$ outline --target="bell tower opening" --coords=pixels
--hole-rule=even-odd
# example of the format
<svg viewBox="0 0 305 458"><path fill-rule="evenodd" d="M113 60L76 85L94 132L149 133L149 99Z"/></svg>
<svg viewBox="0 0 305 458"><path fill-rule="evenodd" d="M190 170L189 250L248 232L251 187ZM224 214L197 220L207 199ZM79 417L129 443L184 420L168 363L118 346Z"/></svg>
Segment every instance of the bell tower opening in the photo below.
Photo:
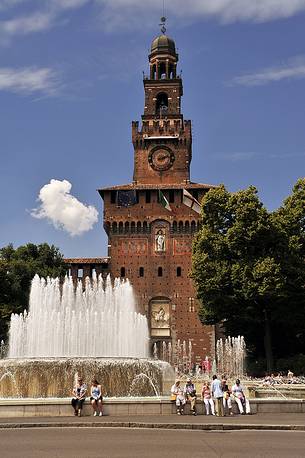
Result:
<svg viewBox="0 0 305 458"><path fill-rule="evenodd" d="M161 115L159 116L166 114L168 111L168 95L164 92L162 92L157 95L156 106L156 115Z"/></svg>

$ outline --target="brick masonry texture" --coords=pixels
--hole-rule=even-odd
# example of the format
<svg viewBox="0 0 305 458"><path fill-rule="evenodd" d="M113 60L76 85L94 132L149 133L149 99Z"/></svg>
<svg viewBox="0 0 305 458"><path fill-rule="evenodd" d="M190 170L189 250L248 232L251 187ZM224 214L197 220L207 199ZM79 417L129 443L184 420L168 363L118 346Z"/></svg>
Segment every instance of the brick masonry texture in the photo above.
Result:
<svg viewBox="0 0 305 458"><path fill-rule="evenodd" d="M205 356L214 356L215 340L215 332L214 327L202 325L198 317L199 304L196 299L196 294L190 275L193 237L200 227L200 215L183 203L183 188L188 190L198 201L212 185L190 182L190 167L192 156L192 132L191 121L185 121L181 112L181 98L183 94L182 78L176 76L177 55L173 49L173 43L169 46L162 44L162 47L155 46L149 57L150 77L144 77L145 102L141 125L136 121L132 121L132 140L134 148L134 171L132 183L108 188L101 188L99 192L104 201L104 227L108 236L108 257L99 262L87 262L82 265L81 260L68 260L74 276L81 265L84 270L84 275L91 272L93 264L97 272L111 273L112 277L128 277L134 287L139 311L147 315L151 334L151 346L155 343L160 349L164 340L175 344L178 339L192 342L194 356L193 363L200 363ZM119 193L127 190L133 192L132 199L127 206L120 205ZM171 211L161 205L159 192L160 188L169 203ZM166 42L166 38L162 37L161 43Z"/></svg>

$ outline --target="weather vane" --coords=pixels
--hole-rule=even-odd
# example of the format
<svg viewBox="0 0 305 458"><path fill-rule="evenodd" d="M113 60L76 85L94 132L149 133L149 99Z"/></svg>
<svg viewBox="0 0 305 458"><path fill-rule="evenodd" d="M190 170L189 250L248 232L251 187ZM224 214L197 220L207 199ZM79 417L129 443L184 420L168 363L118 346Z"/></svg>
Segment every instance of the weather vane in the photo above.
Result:
<svg viewBox="0 0 305 458"><path fill-rule="evenodd" d="M167 17L163 16L161 18L161 23L159 24L161 27L161 31L164 35L166 31L165 23L166 21L166 18Z"/></svg>
<svg viewBox="0 0 305 458"><path fill-rule="evenodd" d="M165 22L166 24L165 9L165 0L163 0L163 14L161 18L161 23L159 24L161 27L161 31L164 35L166 31Z"/></svg>

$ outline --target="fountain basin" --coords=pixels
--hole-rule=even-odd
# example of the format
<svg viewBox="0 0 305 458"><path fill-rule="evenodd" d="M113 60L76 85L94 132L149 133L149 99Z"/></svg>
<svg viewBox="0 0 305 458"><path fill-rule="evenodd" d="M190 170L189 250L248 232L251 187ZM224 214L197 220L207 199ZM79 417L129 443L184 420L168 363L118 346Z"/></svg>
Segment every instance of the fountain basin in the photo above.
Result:
<svg viewBox="0 0 305 458"><path fill-rule="evenodd" d="M0 418L15 418L30 417L73 417L73 410L71 404L71 398L61 398L29 399L0 399ZM169 396L155 397L142 397L134 398L130 397L120 398L105 398L103 404L103 408L105 416L118 417L129 417L132 422L132 416L156 415L156 419L163 415L176 415L176 407L174 403L169 400ZM305 400L263 399L250 399L251 414L262 413L284 414L291 413L305 413ZM198 399L196 405L198 415L202 415L204 422L205 414L205 410L203 402ZM92 416L92 407L87 399L84 405L83 412L84 416ZM186 415L190 414L190 405L188 402L184 410ZM233 410L237 415L238 411L236 403L233 400Z"/></svg>
<svg viewBox="0 0 305 458"><path fill-rule="evenodd" d="M126 358L46 358L24 359L8 359L0 360L0 398L63 398L70 396L74 383L75 377L81 375L89 389L91 380L96 378L102 386L103 396L110 397L139 396L158 396L162 394L165 381L174 378L173 371L170 365L165 362L146 359Z"/></svg>

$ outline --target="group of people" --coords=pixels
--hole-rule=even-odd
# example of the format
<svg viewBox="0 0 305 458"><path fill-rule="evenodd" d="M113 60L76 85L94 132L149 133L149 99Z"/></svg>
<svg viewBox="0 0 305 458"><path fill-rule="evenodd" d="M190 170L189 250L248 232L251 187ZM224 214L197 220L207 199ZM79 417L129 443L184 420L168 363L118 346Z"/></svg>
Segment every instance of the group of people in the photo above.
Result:
<svg viewBox="0 0 305 458"><path fill-rule="evenodd" d="M230 390L225 376L221 380L214 374L211 384L207 382L202 385L201 396L205 406L206 415L210 415L223 416L228 412L229 415L233 415L232 408L232 399L234 399L238 406L240 414L250 414L250 405L248 400L245 395L239 379L238 378ZM183 415L185 403L189 400L191 408L191 413L197 416L196 405L197 396L195 387L191 379L188 378L183 388L180 384L180 380L176 380L171 389L171 399L176 405L178 415Z"/></svg>
<svg viewBox="0 0 305 458"><path fill-rule="evenodd" d="M83 405L88 394L87 385L83 381L81 377L79 377L72 391L73 399L72 397L71 403L74 409L74 416L81 416L82 412ZM103 399L102 394L102 390L101 386L95 378L91 383L90 392L90 402L92 406L94 416L103 416L103 407L102 403Z"/></svg>

